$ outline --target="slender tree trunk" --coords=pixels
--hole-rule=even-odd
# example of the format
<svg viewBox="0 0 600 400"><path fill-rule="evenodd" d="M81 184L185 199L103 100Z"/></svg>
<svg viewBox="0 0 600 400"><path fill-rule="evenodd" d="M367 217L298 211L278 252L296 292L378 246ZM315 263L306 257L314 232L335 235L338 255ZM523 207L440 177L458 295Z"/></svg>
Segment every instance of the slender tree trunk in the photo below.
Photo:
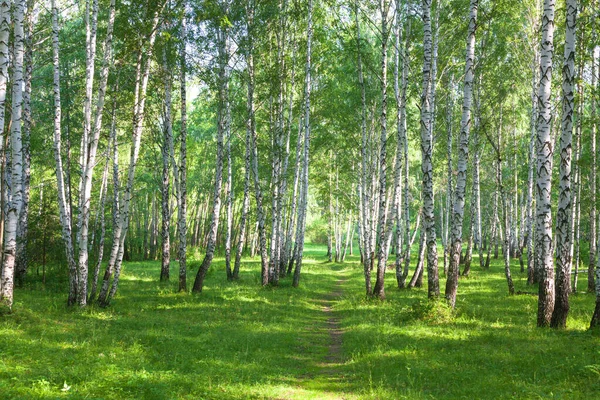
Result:
<svg viewBox="0 0 600 400"><path fill-rule="evenodd" d="M537 150L536 211L536 232L537 238L536 253L539 249L539 257L541 277L539 288L538 310L537 325L540 327L549 326L555 302L552 238L551 191L553 142L551 136L551 86L554 28L555 0L544 0L544 8L542 22L542 29L540 75L540 81L538 93Z"/></svg>
<svg viewBox="0 0 600 400"><path fill-rule="evenodd" d="M441 233L442 243L444 251L443 258L444 273L447 277L448 271L448 256L450 252L449 239L449 222L451 218L453 191L453 163L452 159L453 145L453 120L454 100L453 91L450 91L448 95L447 113L447 145L446 149L447 157L447 191L446 189L445 225L442 229ZM450 88L454 86L453 76L450 79ZM444 218L444 214L442 214L442 219Z"/></svg>
<svg viewBox="0 0 600 400"><path fill-rule="evenodd" d="M102 179L100 199L100 205L98 211L100 222L100 238L98 248L98 255L96 264L93 272L92 285L87 302L92 302L96 295L99 273L101 265L103 259L105 240L106 227L105 220L105 209L108 186L108 179L110 163L109 164L110 159L109 152L111 143L109 142L109 147L107 153L107 157L103 174ZM111 130L116 129L115 125L116 121L113 119ZM114 147L117 143L112 143Z"/></svg>
<svg viewBox="0 0 600 400"><path fill-rule="evenodd" d="M254 92L254 61L253 52L254 16L254 2L252 1L246 6L247 18L248 44L246 59L248 77L247 100L247 114L246 127L251 133L251 143L252 147L251 156L251 167L254 180L254 184L257 212L258 241L261 260L261 268L262 286L268 285L269 280L268 269L268 260L266 239L265 218L265 214L263 206L263 198L259 175L258 164L258 160L257 135L255 117Z"/></svg>
<svg viewBox="0 0 600 400"><path fill-rule="evenodd" d="M432 54L431 21L430 15L431 9L431 0L422 0L422 16L424 24L424 49L423 82L421 101L421 116L420 120L421 130L421 143L422 163L421 167L423 176L423 223L426 234L427 269L428 275L428 298L433 299L439 297L439 288L437 254L436 234L434 210L433 173L432 159L433 151L433 142L432 131L430 127L432 118L431 111L431 59Z"/></svg>
<svg viewBox="0 0 600 400"><path fill-rule="evenodd" d="M241 259L246 239L246 230L248 219L248 215L250 204L250 175L251 153L251 149L252 133L250 128L250 124L247 124L245 143L245 155L244 160L245 164L244 175L244 193L240 226L240 233L235 258L233 274L233 279L239 279L239 274Z"/></svg>
<svg viewBox="0 0 600 400"><path fill-rule="evenodd" d="M227 278L230 281L234 279L231 264L231 247L233 223L233 183L232 168L231 147L230 120L229 105L227 105L227 119L226 140L226 148L227 176L225 192L226 202L226 226L225 249L225 259Z"/></svg>
<svg viewBox="0 0 600 400"><path fill-rule="evenodd" d="M87 0L86 5L86 77L84 105L82 147L81 159L82 171L80 185L79 212L77 224L78 228L77 234L79 255L78 260L78 280L77 301L80 306L85 306L87 302L87 289L89 258L88 245L92 182L98 140L92 132L92 103L95 63L98 5L98 0L92 0L92 4Z"/></svg>
<svg viewBox="0 0 600 400"><path fill-rule="evenodd" d="M59 215L62 231L62 238L64 243L69 273L69 286L68 305L75 304L77 297L77 267L74 255L74 251L72 233L72 218L66 192L64 173L61 151L61 107L60 84L59 53L59 37L58 16L59 12L57 8L54 0L51 1L53 26L52 32L53 48L53 80L54 102L54 151L56 170ZM4 42L0 39L0 57L1 57L2 45Z"/></svg>
<svg viewBox="0 0 600 400"><path fill-rule="evenodd" d="M462 248L462 229L464 214L467 172L469 139L471 124L471 109L474 75L475 32L477 22L478 0L470 0L469 30L467 39L467 43L463 102L461 128L459 142L458 161L456 187L454 194L451 234L451 243L450 262L446 287L445 296L451 307L455 306L458 283L459 268L460 256Z"/></svg>
<svg viewBox="0 0 600 400"><path fill-rule="evenodd" d="M170 188L171 156L170 152L173 147L172 116L172 78L170 72L170 68L167 62L167 56L166 49L163 47L163 66L165 95L163 108L163 122L162 163L161 208L162 213L161 236L162 247L161 248L161 264L160 281L168 281L170 277L170 254L171 250L170 235L171 216L170 201L171 190Z"/></svg>
<svg viewBox="0 0 600 400"><path fill-rule="evenodd" d="M575 171L574 175L573 194L573 202L571 224L571 259L574 260L574 274L571 289L573 293L577 293L577 288L580 259L580 233L581 225L580 221L581 209L581 174L580 159L582 151L581 144L582 124L584 105L584 92L582 80L578 78L577 87L578 95L577 114L576 137L574 164ZM584 62L580 58L578 74L579 77L583 76ZM578 48L583 49L581 45Z"/></svg>
<svg viewBox="0 0 600 400"><path fill-rule="evenodd" d="M527 259L527 285L534 285L536 275L535 250L533 245L534 227L533 189L534 181L535 148L536 138L536 133L537 109L538 105L537 90L538 81L537 66L539 58L536 45L532 71L532 92L531 96L532 106L531 112L529 152L528 151L529 161L527 193L527 229L526 233Z"/></svg>
<svg viewBox="0 0 600 400"><path fill-rule="evenodd" d="M594 273L594 269L599 261L597 254L600 248L597 244L595 239L598 234L597 217L597 140L598 121L597 119L598 101L598 75L600 72L600 67L599 63L600 57L600 50L597 44L596 22L598 17L597 1L593 0L592 35L592 42L594 46L592 60L592 85L591 128L591 166L590 170L591 196L590 225L590 246L588 270L588 282L587 289L588 293L594 293L598 294L598 272ZM600 305L597 304L598 316L600 318ZM600 326L600 319L598 322Z"/></svg>
<svg viewBox="0 0 600 400"><path fill-rule="evenodd" d="M574 106L575 58L576 32L577 0L567 0L566 31L564 51L563 78L562 91L563 95L562 108L562 126L560 142L561 147L559 172L560 176L559 201L557 215L557 259L555 293L555 305L552 315L550 326L554 328L565 328L569 309L570 276L571 270L571 220L572 216L571 163Z"/></svg>
<svg viewBox="0 0 600 400"><path fill-rule="evenodd" d="M224 137L227 136L228 121L227 120L228 114L227 110L229 101L228 96L229 87L227 69L228 65L227 44L227 36L226 27L221 27L218 34L219 40L219 102L217 138L216 172L215 177L215 186L213 196L213 206L211 216L211 220L207 247L205 256L196 276L192 291L198 293L202 291L204 279L213 259L216 245L221 204L221 198L223 167L223 145Z"/></svg>
<svg viewBox="0 0 600 400"><path fill-rule="evenodd" d="M422 225L420 227L416 225L416 229L419 229L420 233L419 247L418 252L418 257L417 262L414 273L408 285L409 288L414 288L418 284L419 278L422 274L425 261L426 241L426 235L425 231Z"/></svg>
<svg viewBox="0 0 600 400"><path fill-rule="evenodd" d="M358 0L354 4L357 45L357 57L358 77L361 94L361 163L361 169L359 187L359 198L360 208L362 212L360 222L361 226L362 258L365 280L366 295L372 294L371 272L370 268L372 255L371 246L371 223L369 186L368 153L367 115L366 92L363 72L361 48L361 41L359 15L359 5Z"/></svg>
<svg viewBox="0 0 600 400"><path fill-rule="evenodd" d="M184 11L184 15L181 22L181 32L180 59L180 92L181 104L180 141L179 184L179 199L178 218L177 222L178 226L179 242L178 252L179 264L179 283L178 290L187 292L187 268L186 264L187 242L187 224L186 220L187 214L187 116L186 63L186 41L187 37L186 24L186 9L187 3L185 0L182 6Z"/></svg>
<svg viewBox="0 0 600 400"><path fill-rule="evenodd" d="M25 0L16 0L13 13L14 35L14 43L12 103L12 107L10 131L11 135L10 146L12 174L9 201L7 205L7 214L5 226L2 270L0 286L0 307L11 310L13 305L14 273L16 250L17 225L23 202L23 164L22 131L23 79L24 39L24 26Z"/></svg>
<svg viewBox="0 0 600 400"><path fill-rule="evenodd" d="M297 247L296 266L294 272L293 283L293 287L298 287L300 278L303 257L304 241L308 203L309 173L310 139L310 106L311 80L311 52L313 28L312 12L313 10L313 0L309 0L307 14L307 54L305 70L304 114L305 132L303 174L304 176L303 185L304 183L302 204L298 216L298 224Z"/></svg>
<svg viewBox="0 0 600 400"><path fill-rule="evenodd" d="M165 3L162 3L154 16L146 50L146 61L144 65L141 49L137 59L133 119L132 142L130 153L130 161L125 189L123 194L123 198L118 207L118 220L113 231L114 238L98 301L101 306L108 306L115 294L118 286L125 249L125 241L129 227L130 211L135 169L139 155L144 116L146 96L152 56L160 14ZM114 271L114 277L111 286L110 279ZM118 168L114 168L115 172L118 176ZM117 179L114 186L118 185ZM119 196L117 191L114 196Z"/></svg>
<svg viewBox="0 0 600 400"><path fill-rule="evenodd" d="M31 164L30 149L30 134L32 125L31 108L31 85L33 66L33 50L32 45L33 23L33 0L27 0L26 7L24 38L25 51L24 52L24 69L23 112L22 139L23 177L22 188L23 192L22 207L19 216L16 241L17 245L16 251L15 270L15 278L18 284L22 284L24 280L28 265L27 250L28 222L28 215L30 192Z"/></svg>

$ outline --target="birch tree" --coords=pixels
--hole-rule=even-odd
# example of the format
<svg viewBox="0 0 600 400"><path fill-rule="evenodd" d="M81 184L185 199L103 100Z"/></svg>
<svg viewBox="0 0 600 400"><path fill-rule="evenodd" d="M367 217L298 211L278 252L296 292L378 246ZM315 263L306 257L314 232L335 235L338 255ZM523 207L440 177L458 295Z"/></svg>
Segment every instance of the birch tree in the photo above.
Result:
<svg viewBox="0 0 600 400"><path fill-rule="evenodd" d="M219 85L218 92L218 113L217 142L215 183L213 195L213 205L206 253L201 265L197 272L192 291L196 293L202 291L204 279L213 259L216 245L221 205L221 195L223 176L223 152L224 140L226 136L228 141L228 111L229 101L228 97L229 87L227 68L228 68L228 59L227 48L228 34L226 26L218 26L217 32L219 71L218 81Z"/></svg>
<svg viewBox="0 0 600 400"><path fill-rule="evenodd" d="M562 93L562 118L560 144L561 148L559 173L560 177L559 199L557 215L557 259L555 293L555 305L550 323L552 328L565 328L569 307L570 278L572 257L571 252L571 232L572 204L571 181L571 162L574 104L575 60L577 0L567 0L566 23L566 31L564 53Z"/></svg>
<svg viewBox="0 0 600 400"><path fill-rule="evenodd" d="M310 138L310 109L311 105L310 101L311 87L311 72L312 68L311 59L311 52L313 29L313 1L309 0L307 14L307 54L305 70L304 107L304 129L305 133L304 140L303 185L301 206L298 213L297 232L297 242L296 265L294 270L293 283L293 287L298 287L299 285L303 256L308 200L309 176Z"/></svg>
<svg viewBox="0 0 600 400"><path fill-rule="evenodd" d="M456 186L454 194L451 235L451 243L450 262L446 287L445 296L451 307L455 306L458 283L460 256L462 248L462 228L464 215L465 197L467 173L469 138L471 126L471 108L474 76L475 46L475 33L477 22L478 0L470 0L470 9L469 26L466 49L466 57L462 114L458 157Z"/></svg>
<svg viewBox="0 0 600 400"><path fill-rule="evenodd" d="M113 231L113 241L110 255L103 279L98 299L99 305L107 307L117 291L125 248L125 241L129 227L131 201L133 193L133 186L136 166L139 155L143 125L145 116L145 105L151 62L159 22L159 18L165 3L160 3L154 13L150 31L145 48L141 48L137 56L133 114L132 141L130 152L130 160L122 200L118 207L118 212L115 216L116 222ZM145 51L146 56L145 63L143 55ZM111 283L113 272L114 276Z"/></svg>
<svg viewBox="0 0 600 400"><path fill-rule="evenodd" d="M537 141L536 140L537 156L536 181L536 232L537 238L536 251L540 266L541 276L539 290L537 326L542 327L549 325L555 303L553 257L552 242L551 185L553 158L553 143L551 139L551 124L552 120L551 105L552 60L554 52L553 40L554 36L554 30L555 0L544 0L542 23L542 32L540 57L540 80L538 92Z"/></svg>
<svg viewBox="0 0 600 400"><path fill-rule="evenodd" d="M13 50L13 64L10 137L11 184L9 197L6 206L7 211L4 232L4 238L2 272L0 291L0 306L11 310L13 303L14 275L16 252L16 238L18 221L22 206L23 198L23 161L22 132L23 80L24 39L24 19L26 0L16 0L14 5L13 16L14 35Z"/></svg>
<svg viewBox="0 0 600 400"><path fill-rule="evenodd" d="M422 0L422 16L424 27L424 60L422 73L423 79L420 107L421 148L422 160L421 168L423 176L423 224L426 235L426 242L428 285L428 297L433 300L439 296L439 288L437 254L436 234L434 210L433 173L432 159L433 147L433 137L431 127L431 102L432 66L431 61L432 57L431 10L431 0Z"/></svg>
<svg viewBox="0 0 600 400"><path fill-rule="evenodd" d="M164 101L162 115L162 122L163 138L161 150L162 156L161 202L162 219L161 230L161 239L162 243L161 250L161 264L160 281L168 281L170 277L170 254L171 250L170 239L171 212L170 207L170 197L171 191L170 187L171 165L171 150L173 147L172 105L172 79L167 59L166 49L163 47L163 53L164 95Z"/></svg>
<svg viewBox="0 0 600 400"><path fill-rule="evenodd" d="M181 24L180 65L180 119L180 140L179 185L179 197L178 220L177 220L179 240L178 254L179 262L179 291L187 291L187 268L186 264L187 242L187 224L186 220L187 208L187 107L186 68L187 70L186 58L187 28L186 21L186 11L187 2L183 1L183 14Z"/></svg>

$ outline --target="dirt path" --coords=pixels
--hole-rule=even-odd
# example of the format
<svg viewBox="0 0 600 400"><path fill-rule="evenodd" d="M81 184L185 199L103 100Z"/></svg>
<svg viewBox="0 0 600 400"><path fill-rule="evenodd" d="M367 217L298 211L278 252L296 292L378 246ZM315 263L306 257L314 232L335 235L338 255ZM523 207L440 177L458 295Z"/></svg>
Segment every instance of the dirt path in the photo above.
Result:
<svg viewBox="0 0 600 400"><path fill-rule="evenodd" d="M323 311L327 317L325 329L328 331L330 338L330 343L327 356L325 358L325 362L321 363L322 371L322 375L331 375L335 373L335 367L343 362L342 355L342 337L343 333L340 320L333 310L333 306L336 301L343 294L342 285L345 281L345 279L339 279L336 283L334 290L326 296L326 297L323 301Z"/></svg>

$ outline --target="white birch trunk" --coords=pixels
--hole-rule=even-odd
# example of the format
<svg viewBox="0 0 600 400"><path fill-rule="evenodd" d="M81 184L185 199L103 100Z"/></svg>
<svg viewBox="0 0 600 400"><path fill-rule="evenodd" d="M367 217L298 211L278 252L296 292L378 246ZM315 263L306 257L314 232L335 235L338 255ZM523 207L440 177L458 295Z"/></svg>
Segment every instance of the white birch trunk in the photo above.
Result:
<svg viewBox="0 0 600 400"><path fill-rule="evenodd" d="M297 235L297 247L296 266L294 272L293 283L293 287L298 287L300 278L303 256L305 231L306 227L306 218L308 202L309 174L310 138L310 106L311 80L311 52L313 29L312 10L313 12L313 0L308 0L307 31L307 54L305 72L305 90L304 97L305 101L304 108L305 138L304 145L303 188L302 201L298 216L297 231L300 235Z"/></svg>
<svg viewBox="0 0 600 400"><path fill-rule="evenodd" d="M114 229L114 239L98 301L101 306L108 306L118 287L124 251L124 246L129 224L130 209L136 165L139 155L144 118L146 95L152 57L159 19L164 4L163 2L154 15L146 49L146 62L144 66L141 47L136 68L136 78L133 117L132 144L130 154L130 162L128 170L127 180L122 200L119 205L118 220ZM114 271L114 278L110 286L110 279Z"/></svg>
<svg viewBox="0 0 600 400"><path fill-rule="evenodd" d="M551 89L554 28L555 0L544 0L544 8L542 20L542 29L540 71L540 82L538 92L537 147L536 208L536 232L537 238L536 251L540 264L541 279L539 289L537 325L541 327L549 325L554 307L554 279L552 239L551 193L553 142L551 136L551 125L552 121L551 108Z"/></svg>
<svg viewBox="0 0 600 400"><path fill-rule="evenodd" d="M67 304L71 305L75 304L77 297L77 275L72 236L72 218L66 192L64 173L61 151L61 107L60 84L59 53L59 36L58 17L59 13L54 0L51 1L53 27L52 31L53 51L53 81L54 103L54 152L56 168L59 215L62 231L62 238L64 243L69 273L69 292Z"/></svg>
<svg viewBox="0 0 600 400"><path fill-rule="evenodd" d="M462 228L464 215L469 143L469 138L471 126L471 110L474 76L475 46L475 33L477 22L478 0L470 0L469 28L466 49L466 58L461 128L459 141L456 188L454 192L450 246L450 261L446 286L445 296L452 308L455 306L458 283L460 256L462 248Z"/></svg>
<svg viewBox="0 0 600 400"><path fill-rule="evenodd" d="M22 207L23 195L22 179L23 174L22 132L23 74L24 44L24 26L25 0L16 0L13 11L14 37L13 75L11 124L10 129L10 146L12 175L9 201L6 205L7 213L4 231L4 239L2 273L0 288L0 307L11 310L13 305L14 271L16 252L16 238L19 215Z"/></svg>
<svg viewBox="0 0 600 400"><path fill-rule="evenodd" d="M422 161L421 168L423 176L423 227L426 233L426 245L428 280L428 297L432 299L437 298L439 294L438 266L434 207L433 174L432 158L433 152L433 140L431 126L432 112L431 108L432 62L432 47L431 20L431 0L422 0L424 31L424 53L422 93L420 106L421 112L420 120L421 134L421 147Z"/></svg>
<svg viewBox="0 0 600 400"><path fill-rule="evenodd" d="M25 48L24 57L24 74L23 78L24 82L23 101L22 147L23 169L22 186L23 194L22 205L18 221L16 242L15 279L18 284L22 284L26 274L28 265L27 252L28 218L28 213L30 193L31 164L30 147L30 134L32 125L31 108L31 96L33 64L32 33L33 35L33 0L27 0L27 6L25 18L24 41Z"/></svg>
<svg viewBox="0 0 600 400"><path fill-rule="evenodd" d="M186 69L186 43L187 35L185 14L187 2L184 0L183 5L184 15L182 19L181 33L180 58L180 84L181 112L180 141L179 184L179 199L178 218L177 222L178 226L179 244L178 250L179 266L179 291L187 292L187 268L186 263L187 241L187 224L186 220L187 208L187 112Z"/></svg>
<svg viewBox="0 0 600 400"><path fill-rule="evenodd" d="M571 172L572 142L574 107L575 68L577 0L567 0L566 30L564 52L562 95L562 122L560 144L560 166L559 200L556 220L557 258L555 292L555 305L552 315L550 326L554 328L565 328L569 309L570 276L571 270L571 229L572 207Z"/></svg>

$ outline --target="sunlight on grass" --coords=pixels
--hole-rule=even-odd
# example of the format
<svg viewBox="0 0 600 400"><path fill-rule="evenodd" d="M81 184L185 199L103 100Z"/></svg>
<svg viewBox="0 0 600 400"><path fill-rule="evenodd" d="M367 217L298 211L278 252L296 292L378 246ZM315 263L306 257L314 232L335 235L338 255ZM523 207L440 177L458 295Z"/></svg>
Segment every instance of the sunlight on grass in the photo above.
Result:
<svg viewBox="0 0 600 400"><path fill-rule="evenodd" d="M57 398L146 399L343 399L567 398L595 398L600 390L600 338L587 330L594 299L584 293L573 295L567 330L559 331L535 328L537 297L532 295L508 296L501 261L496 259L488 272L475 268L468 279L461 278L455 312L426 302L426 288L398 291L393 274L387 274L385 302L365 298L363 272L356 256L344 264L325 263L324 248L308 245L300 288L292 288L290 278L283 278L279 287L260 288L259 260L246 260L242 267L240 282L227 282L222 258L211 268L203 294L176 293L177 282L158 283L159 262L127 263L117 298L109 308L65 309L66 292L39 290L41 283L34 281L16 292L17 306L14 313L1 318L0 333L0 394L6 399ZM339 360L327 363L332 341L326 324L332 315L340 320L342 335ZM536 291L526 285L523 275L514 271L517 290ZM332 304L333 315L324 313L325 304ZM333 290L342 290L341 297L331 300ZM188 279L193 280L196 271L190 270Z"/></svg>

